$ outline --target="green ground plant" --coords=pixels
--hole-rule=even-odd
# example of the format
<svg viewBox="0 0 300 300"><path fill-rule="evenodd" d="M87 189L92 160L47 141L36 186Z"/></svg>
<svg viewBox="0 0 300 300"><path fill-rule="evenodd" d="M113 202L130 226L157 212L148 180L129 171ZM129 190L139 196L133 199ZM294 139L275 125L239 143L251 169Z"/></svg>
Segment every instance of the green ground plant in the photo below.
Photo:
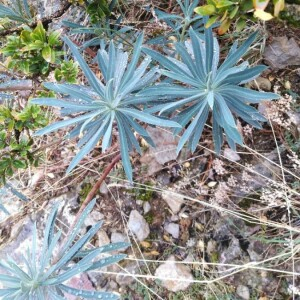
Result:
<svg viewBox="0 0 300 300"><path fill-rule="evenodd" d="M58 31L47 32L40 21L37 26L32 30L30 27L25 27L25 29L21 31L20 35L14 35L8 36L6 45L1 49L1 53L6 57L7 57L6 64L8 68L16 71L20 71L23 73L28 75L39 74L45 75L49 73L51 69L54 69L56 65L61 63L62 57L60 34Z"/></svg>
<svg viewBox="0 0 300 300"><path fill-rule="evenodd" d="M45 126L48 122L48 119L39 106L27 104L23 109L12 109L11 107L4 105L0 105L0 155L1 153L0 162L0 185L5 183L7 178L11 177L16 169L24 169L28 167L28 165L33 165L37 166L39 161L39 155L35 155L32 147L34 142L31 136L32 131Z"/></svg>
<svg viewBox="0 0 300 300"><path fill-rule="evenodd" d="M78 71L79 73L78 63L77 63L72 60L68 61L63 61L60 68L56 68L54 73L55 79L59 82L63 81L65 82L72 83L76 83L77 81Z"/></svg>
<svg viewBox="0 0 300 300"><path fill-rule="evenodd" d="M259 20L267 21L273 18L272 14L265 11L265 9L270 7L270 4L274 6L274 16L278 17L279 13L284 9L284 0L273 0L271 4L269 0L240 0L236 1L222 0L208 0L205 5L200 6L195 8L195 12L203 16L209 16L209 19L205 26L208 27L215 23L219 22L218 32L220 35L225 34L228 30L232 23L236 23L236 29L240 31L245 28L247 20L255 21L256 18L261 19Z"/></svg>

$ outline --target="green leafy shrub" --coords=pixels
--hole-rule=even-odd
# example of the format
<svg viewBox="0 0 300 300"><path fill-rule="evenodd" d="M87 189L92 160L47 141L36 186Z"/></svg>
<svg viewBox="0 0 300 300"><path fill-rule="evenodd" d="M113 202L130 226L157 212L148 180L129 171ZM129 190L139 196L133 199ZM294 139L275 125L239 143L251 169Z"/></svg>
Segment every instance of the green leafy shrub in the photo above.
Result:
<svg viewBox="0 0 300 300"><path fill-rule="evenodd" d="M103 76L103 83L98 79L88 66L73 43L67 37L65 40L82 69L90 85L90 89L79 85L58 84L48 83L44 84L47 89L69 96L68 98L57 99L49 98L41 98L33 99L32 103L43 105L62 107L62 114L69 115L83 113L79 116L52 124L37 132L39 136L71 125L77 125L69 132L69 137L81 136L78 145L81 149L72 161L68 169L69 173L80 161L83 157L91 151L102 138L102 152L110 147L112 140L112 129L116 124L119 135L119 141L123 164L127 177L132 181L132 171L129 153L135 148L140 154L141 150L134 134L134 130L150 144L154 145L148 133L136 120L149 124L170 127L181 127L176 122L157 117L141 109L144 105L151 104L151 101L158 99L156 95L138 96L137 91L146 90L159 77L158 68L147 69L151 61L150 57L145 58L137 68L140 56L143 34L137 38L130 64L128 61L128 53L110 43L109 51L102 49L98 51L97 58L99 67Z"/></svg>
<svg viewBox="0 0 300 300"><path fill-rule="evenodd" d="M90 17L91 21L91 23L98 23L105 17L110 15L109 5L108 4L107 0L91 0L90 2L89 0L86 9L86 10Z"/></svg>
<svg viewBox="0 0 300 300"><path fill-rule="evenodd" d="M15 35L9 36L7 38L7 44L0 50L7 58L7 65L9 69L17 70L29 75L36 74L48 74L51 69L51 65L60 63L62 54L61 48L60 33L56 31L48 33L44 28L40 21L34 30L28 27L21 32L19 36Z"/></svg>
<svg viewBox="0 0 300 300"><path fill-rule="evenodd" d="M155 51L145 48L144 52L160 63L165 69L160 72L176 82L172 84L166 83L152 87L138 94L146 97L150 95L164 96L169 98L173 97L176 101L167 105L160 109L161 113L167 110L173 111L180 107L185 107L174 120L187 128L180 139L177 149L178 153L187 141L190 149L195 150L211 109L213 120L213 136L216 150L219 154L223 141L223 129L226 133L227 141L231 148L235 149L235 143L242 144L243 140L238 130L233 113L254 127L261 128L259 121L265 121L264 117L260 115L256 109L247 103L258 103L263 100L278 99L278 94L255 91L239 86L256 78L266 67L261 65L250 68L247 61L235 66L246 52L257 34L252 34L243 45L238 48L237 41L232 47L223 63L219 67L219 45L217 40L213 35L211 28L207 28L203 37L190 28L191 41L175 44L176 51L181 60L165 56ZM174 132L179 133L180 129Z"/></svg>
<svg viewBox="0 0 300 300"><path fill-rule="evenodd" d="M72 60L68 61L66 61L62 62L61 67L56 69L54 74L55 78L58 82L64 81L70 83L76 83L77 81L77 76L79 71L78 64Z"/></svg>
<svg viewBox="0 0 300 300"><path fill-rule="evenodd" d="M100 22L101 22L101 20L107 16L109 16L111 12L109 8L108 1L106 0L85 0L87 1L81 0L68 0L70 3L75 4L84 5L87 13L90 17L90 19L91 23L96 24ZM112 2L116 2L117 1L113 0Z"/></svg>
<svg viewBox="0 0 300 300"><path fill-rule="evenodd" d="M25 299L40 300L53 299L60 300L65 299L64 294L69 294L85 298L102 299L119 299L119 295L107 292L82 290L67 286L64 283L76 275L82 273L98 269L117 262L124 258L127 255L119 254L103 257L99 261L99 255L108 252L117 250L128 246L128 243L119 243L111 244L89 250L85 249L85 245L89 242L101 227L102 222L97 223L90 228L85 235L77 239L79 233L82 225L95 204L95 199L85 208L82 214L72 233L67 239L62 246L58 246L62 234L61 230L55 232L55 222L58 210L58 205L55 205L48 219L44 232L43 245L39 248L36 224L33 231L32 246L22 258L23 264L22 268L11 256L5 261L0 261L0 267L6 274L0 274L0 280L4 287L0 291L0 296L4 299ZM55 249L58 249L58 254L54 257Z"/></svg>
<svg viewBox="0 0 300 300"><path fill-rule="evenodd" d="M0 155L0 185L6 183L6 178L12 176L15 169L25 169L30 164L38 165L39 156L32 153L33 140L30 136L29 132L45 126L49 122L41 108L35 105L28 105L22 110L16 110L4 105L0 105Z"/></svg>
<svg viewBox="0 0 300 300"><path fill-rule="evenodd" d="M208 27L217 22L221 22L217 32L221 35L226 33L233 21L237 21L236 29L240 31L246 26L246 22L249 18L253 20L256 18L266 21L271 19L274 17L269 13L264 11L268 5L271 0L240 0L236 1L222 0L207 0L207 4L195 8L195 12L203 16L209 16L210 18L206 25ZM284 9L284 0L273 0L274 8L274 16L278 16L280 11Z"/></svg>

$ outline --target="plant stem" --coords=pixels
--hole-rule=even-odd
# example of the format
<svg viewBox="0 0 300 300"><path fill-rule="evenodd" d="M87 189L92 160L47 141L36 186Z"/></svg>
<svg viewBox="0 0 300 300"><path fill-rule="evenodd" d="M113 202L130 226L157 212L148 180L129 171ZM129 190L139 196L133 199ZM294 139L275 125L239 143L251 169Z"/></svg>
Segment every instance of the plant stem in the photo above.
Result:
<svg viewBox="0 0 300 300"><path fill-rule="evenodd" d="M67 237L70 235L78 221L83 211L92 200L104 181L111 171L121 158L121 154L117 154L119 155L115 156L108 166L106 168L99 179L88 194L86 198L82 204L79 210L76 215L74 220L68 231L67 235L65 236Z"/></svg>
<svg viewBox="0 0 300 300"><path fill-rule="evenodd" d="M182 26L182 31L180 37L180 42L183 42L184 40L186 30L189 24L189 22L185 21L183 27Z"/></svg>

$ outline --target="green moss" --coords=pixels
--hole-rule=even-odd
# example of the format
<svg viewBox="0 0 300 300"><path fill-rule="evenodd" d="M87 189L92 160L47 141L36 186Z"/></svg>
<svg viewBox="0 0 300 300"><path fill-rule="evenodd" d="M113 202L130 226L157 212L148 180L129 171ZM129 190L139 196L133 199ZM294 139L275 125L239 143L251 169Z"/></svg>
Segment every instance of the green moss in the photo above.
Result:
<svg viewBox="0 0 300 300"><path fill-rule="evenodd" d="M130 191L130 193L134 195L137 200L148 201L150 201L153 197L154 192L151 188L153 184L150 182L145 182L143 187L139 188L135 188Z"/></svg>
<svg viewBox="0 0 300 300"><path fill-rule="evenodd" d="M219 259L219 256L218 252L213 252L210 257L211 262L214 263L218 263Z"/></svg>
<svg viewBox="0 0 300 300"><path fill-rule="evenodd" d="M79 191L80 203L82 203L85 199L90 191L91 191L92 187L92 184L88 182L89 183L83 183L81 187L81 190Z"/></svg>
<svg viewBox="0 0 300 300"><path fill-rule="evenodd" d="M144 217L147 223L151 225L152 224L154 220L154 216L153 211L152 213L151 211L147 213Z"/></svg>
<svg viewBox="0 0 300 300"><path fill-rule="evenodd" d="M294 6L290 6L292 7L287 10L285 10L280 13L280 19L284 20L290 25L295 27L300 28L300 8L298 9L294 9ZM296 3L299 4L300 4L300 3Z"/></svg>

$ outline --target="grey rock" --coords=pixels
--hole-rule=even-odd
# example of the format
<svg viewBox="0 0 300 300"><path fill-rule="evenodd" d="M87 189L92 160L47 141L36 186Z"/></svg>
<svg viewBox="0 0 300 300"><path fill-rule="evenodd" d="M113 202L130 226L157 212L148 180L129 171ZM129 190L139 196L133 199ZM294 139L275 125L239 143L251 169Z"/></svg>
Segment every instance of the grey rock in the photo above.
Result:
<svg viewBox="0 0 300 300"><path fill-rule="evenodd" d="M162 264L156 269L155 274L161 281L163 287L164 287L170 291L175 292L185 290L189 287L192 282L188 282L193 280L193 275L192 277L191 270L185 265L181 264L177 264L173 261L175 261L174 255L170 256L166 262ZM166 279L168 278L173 278L171 279ZM184 280L188 280L189 281L184 281Z"/></svg>
<svg viewBox="0 0 300 300"><path fill-rule="evenodd" d="M170 221L175 222L177 222L179 220L179 216L177 215L173 215L170 217Z"/></svg>
<svg viewBox="0 0 300 300"><path fill-rule="evenodd" d="M160 172L157 176L157 178L156 179L159 184L163 186L167 186L171 183L170 180L170 174L169 174L165 172Z"/></svg>
<svg viewBox="0 0 300 300"><path fill-rule="evenodd" d="M128 224L128 228L135 234L139 241L142 241L147 238L150 233L149 225L140 213L136 210L132 210L130 214Z"/></svg>
<svg viewBox="0 0 300 300"><path fill-rule="evenodd" d="M217 249L217 242L213 240L209 240L207 243L206 251L208 255L212 255L214 251L215 252Z"/></svg>
<svg viewBox="0 0 300 300"><path fill-rule="evenodd" d="M101 213L95 210L93 210L89 215L84 222L84 224L86 227L95 225L97 223L103 219L104 217L105 216Z"/></svg>
<svg viewBox="0 0 300 300"><path fill-rule="evenodd" d="M274 37L273 41L270 45L266 47L264 54L265 60L274 68L282 69L288 66L300 65L300 48L294 38L289 39L285 36L280 37Z"/></svg>
<svg viewBox="0 0 300 300"><path fill-rule="evenodd" d="M104 230L99 230L97 234L98 241L97 242L97 246L100 247L106 245L110 243L110 240L107 234Z"/></svg>
<svg viewBox="0 0 300 300"><path fill-rule="evenodd" d="M144 202L143 200L136 200L136 204L141 206L145 203Z"/></svg>
<svg viewBox="0 0 300 300"><path fill-rule="evenodd" d="M101 194L103 194L107 195L109 191L107 187L107 185L104 181L101 185L99 190Z"/></svg>
<svg viewBox="0 0 300 300"><path fill-rule="evenodd" d="M240 160L241 158L237 152L229 148L225 148L224 151L223 156L224 154L224 158L225 157L231 161L234 161L235 162Z"/></svg>
<svg viewBox="0 0 300 300"><path fill-rule="evenodd" d="M164 228L166 232L167 232L173 236L173 237L177 239L179 238L179 234L180 230L179 225L175 223L168 223L170 224L166 224Z"/></svg>
<svg viewBox="0 0 300 300"><path fill-rule="evenodd" d="M151 210L151 206L149 202L147 201L148 202L144 202L143 206L144 214L146 214Z"/></svg>
<svg viewBox="0 0 300 300"><path fill-rule="evenodd" d="M111 243L115 243L122 242L128 243L130 242L127 236L127 235L117 232L113 232L111 235ZM128 247L124 248L123 248L119 251L125 251Z"/></svg>
<svg viewBox="0 0 300 300"><path fill-rule="evenodd" d="M174 214L176 214L180 211L181 207L184 202L184 200L183 196L176 194L175 194L170 191L163 191L162 196L163 199L168 205Z"/></svg>
<svg viewBox="0 0 300 300"><path fill-rule="evenodd" d="M250 292L248 287L243 285L239 285L236 290L236 294L244 300L249 300L250 298Z"/></svg>

